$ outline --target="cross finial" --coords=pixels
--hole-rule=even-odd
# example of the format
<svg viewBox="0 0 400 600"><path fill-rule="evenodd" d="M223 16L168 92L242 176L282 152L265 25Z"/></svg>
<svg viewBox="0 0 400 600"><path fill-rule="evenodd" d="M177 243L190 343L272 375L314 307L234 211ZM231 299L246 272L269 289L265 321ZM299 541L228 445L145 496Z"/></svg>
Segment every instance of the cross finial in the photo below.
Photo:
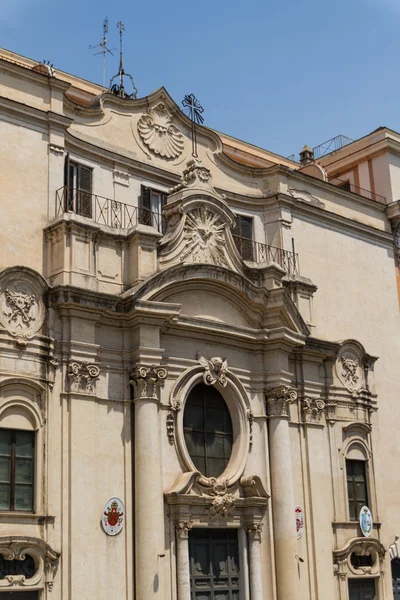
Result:
<svg viewBox="0 0 400 600"><path fill-rule="evenodd" d="M137 93L137 89L134 83L133 79L131 75L125 73L123 63L122 41L122 37L125 27L122 21L118 21L117 26L120 32L120 59L119 70L118 74L113 77L110 82L109 90L115 94L122 98L132 98L136 99ZM123 77L126 76L130 78L133 88L133 93L130 95L126 93L123 82ZM115 84L113 86L113 80L117 78L119 76L119 85Z"/></svg>
<svg viewBox="0 0 400 600"><path fill-rule="evenodd" d="M190 119L192 123L191 131L192 137L192 155L194 158L198 158L197 149L197 145L196 124L204 124L204 119L202 115L204 110L197 98L193 94L185 95L185 96L182 102L185 112Z"/></svg>

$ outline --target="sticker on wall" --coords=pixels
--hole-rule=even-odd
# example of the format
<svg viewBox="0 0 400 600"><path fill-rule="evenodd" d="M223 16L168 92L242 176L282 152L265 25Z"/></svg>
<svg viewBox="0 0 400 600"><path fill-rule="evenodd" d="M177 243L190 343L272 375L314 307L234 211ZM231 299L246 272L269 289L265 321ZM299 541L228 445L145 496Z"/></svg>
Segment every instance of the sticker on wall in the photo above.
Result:
<svg viewBox="0 0 400 600"><path fill-rule="evenodd" d="M373 522L372 517L371 511L367 506L363 506L360 511L359 519L361 531L364 536L367 537L371 536Z"/></svg>
<svg viewBox="0 0 400 600"><path fill-rule="evenodd" d="M121 500L117 497L113 497L108 500L103 509L102 518L102 525L104 530L107 535L113 536L118 534L122 529L124 525L125 518L124 511L124 506Z"/></svg>
<svg viewBox="0 0 400 600"><path fill-rule="evenodd" d="M298 540L301 537L304 531L304 514L302 508L299 506L296 506L295 509L296 532Z"/></svg>

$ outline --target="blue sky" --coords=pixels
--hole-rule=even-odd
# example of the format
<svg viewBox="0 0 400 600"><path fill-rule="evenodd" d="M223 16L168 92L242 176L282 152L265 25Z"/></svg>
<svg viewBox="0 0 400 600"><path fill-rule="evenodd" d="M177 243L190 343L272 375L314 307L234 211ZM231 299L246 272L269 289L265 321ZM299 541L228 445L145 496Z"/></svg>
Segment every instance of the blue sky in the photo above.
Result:
<svg viewBox="0 0 400 600"><path fill-rule="evenodd" d="M194 93L205 107L205 124L211 127L286 156L299 151L305 143L313 147L341 133L355 139L383 124L400 132L399 98L400 94L400 0L276 0L204 0L200 3L178 0L127 1L85 0L1 0L0 45L36 60L49 60L58 68L99 83L102 79L102 62L89 51L88 46L101 41L103 17L109 17L109 44L118 46L117 21L121 19L125 25L124 45L125 67L134 77L141 97L164 85L178 104L186 93ZM118 52L107 64L107 80L118 70Z"/></svg>

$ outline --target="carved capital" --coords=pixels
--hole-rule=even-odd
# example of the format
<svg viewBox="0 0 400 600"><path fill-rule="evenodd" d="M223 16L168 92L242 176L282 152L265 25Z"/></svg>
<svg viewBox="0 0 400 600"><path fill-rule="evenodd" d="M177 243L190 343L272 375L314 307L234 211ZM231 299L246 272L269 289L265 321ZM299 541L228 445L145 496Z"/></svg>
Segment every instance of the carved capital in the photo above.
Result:
<svg viewBox="0 0 400 600"><path fill-rule="evenodd" d="M247 532L248 536L251 541L261 541L261 535L263 527L263 523L257 522L253 523L251 523L247 528Z"/></svg>
<svg viewBox="0 0 400 600"><path fill-rule="evenodd" d="M326 409L326 403L322 399L315 397L306 397L302 400L301 407L302 405L303 418L305 423L319 424L321 421Z"/></svg>
<svg viewBox="0 0 400 600"><path fill-rule="evenodd" d="M189 535L189 531L192 529L193 525L194 524L190 521L185 521L181 520L183 521L178 521L175 523L176 537L182 539L188 539Z"/></svg>
<svg viewBox="0 0 400 600"><path fill-rule="evenodd" d="M95 392L95 385L100 373L100 369L96 364L85 361L77 362L79 361L71 361L69 364L69 370L68 377L71 378L71 391L82 393L87 393L91 394Z"/></svg>
<svg viewBox="0 0 400 600"><path fill-rule="evenodd" d="M288 405L292 402L296 401L298 396L296 389L283 385L274 388L270 388L266 393L268 411L269 417L286 417L289 415L288 410Z"/></svg>
<svg viewBox="0 0 400 600"><path fill-rule="evenodd" d="M158 389L164 385L164 382L167 377L168 373L167 369L163 367L154 365L148 366L137 365L131 370L130 377L130 382L133 387L135 399L140 398L158 398Z"/></svg>

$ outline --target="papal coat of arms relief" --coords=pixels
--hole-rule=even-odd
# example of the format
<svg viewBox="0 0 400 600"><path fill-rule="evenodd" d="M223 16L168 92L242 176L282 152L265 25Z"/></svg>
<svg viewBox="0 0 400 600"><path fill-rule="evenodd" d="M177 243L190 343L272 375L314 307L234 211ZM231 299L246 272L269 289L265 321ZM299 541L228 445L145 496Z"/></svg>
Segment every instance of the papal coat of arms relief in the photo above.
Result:
<svg viewBox="0 0 400 600"><path fill-rule="evenodd" d="M139 119L138 126L138 131L142 141L154 154L167 159L173 159L178 157L182 154L184 147L184 137L177 127L173 124L171 115L162 101L148 109L148 114L144 115Z"/></svg>

